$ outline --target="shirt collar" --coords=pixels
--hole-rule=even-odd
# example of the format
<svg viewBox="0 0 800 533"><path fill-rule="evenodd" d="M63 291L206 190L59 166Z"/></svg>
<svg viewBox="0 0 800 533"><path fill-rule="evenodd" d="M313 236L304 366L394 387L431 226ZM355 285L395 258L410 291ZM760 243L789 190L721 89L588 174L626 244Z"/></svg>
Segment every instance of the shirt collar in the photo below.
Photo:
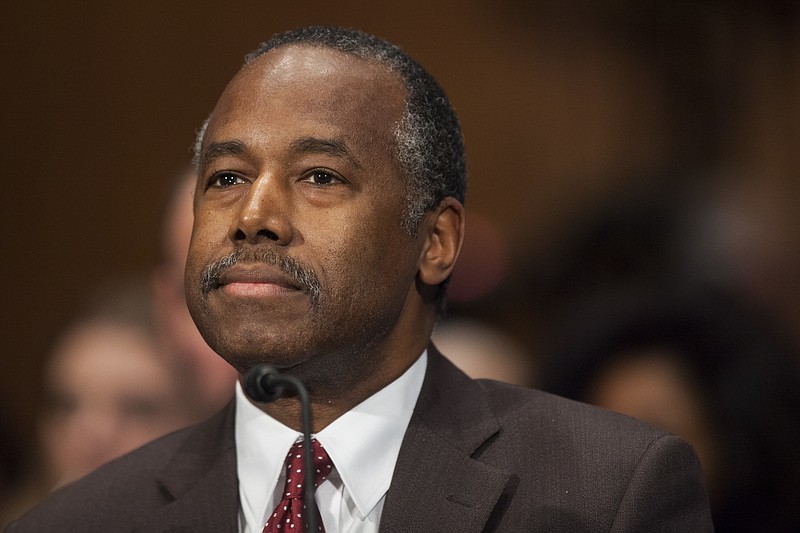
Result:
<svg viewBox="0 0 800 533"><path fill-rule="evenodd" d="M427 365L427 351L424 351L415 363L400 377L340 417L316 435L327 451L340 477L362 516L367 516L388 490L403 438L421 389ZM250 402L237 382L235 398L236 404L235 431L238 475L243 518L249 522L260 522L264 513L269 511L276 503L271 504L287 451L301 434L272 418Z"/></svg>
<svg viewBox="0 0 800 533"><path fill-rule="evenodd" d="M248 400L238 381L235 396L236 407L235 416L235 437L240 499L244 520L249 524L257 524L264 521L264 514L274 507L273 498L274 489L282 472L286 454L293 443L297 440L298 432L284 425L266 414Z"/></svg>
<svg viewBox="0 0 800 533"><path fill-rule="evenodd" d="M423 382L427 363L427 350L419 359L400 377L337 419L318 434L318 439L326 449L354 502L363 516L367 516L388 490L404 436Z"/></svg>

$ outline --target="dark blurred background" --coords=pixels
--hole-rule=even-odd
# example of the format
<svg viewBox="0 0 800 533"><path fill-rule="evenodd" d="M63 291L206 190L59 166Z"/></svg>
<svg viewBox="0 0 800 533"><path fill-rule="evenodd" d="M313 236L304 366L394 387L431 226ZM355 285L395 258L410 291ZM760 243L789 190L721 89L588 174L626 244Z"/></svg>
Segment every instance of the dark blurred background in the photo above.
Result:
<svg viewBox="0 0 800 533"><path fill-rule="evenodd" d="M337 2L247 0L81 1L5 0L0 8L2 135L2 309L0 361L0 403L9 418L5 432L29 441L40 387L39 363L54 333L89 287L112 274L147 271L156 262L161 211L175 173L188 161L195 132L246 53L275 32L314 22L358 27L399 43L440 80L460 115L466 140L471 182L467 203L471 224L464 260L453 284L451 311L493 324L523 344L535 362L558 329L553 324L569 302L613 288L715 286L737 293L794 343L800 338L800 3L780 0L674 1L613 0L592 2L552 0Z"/></svg>

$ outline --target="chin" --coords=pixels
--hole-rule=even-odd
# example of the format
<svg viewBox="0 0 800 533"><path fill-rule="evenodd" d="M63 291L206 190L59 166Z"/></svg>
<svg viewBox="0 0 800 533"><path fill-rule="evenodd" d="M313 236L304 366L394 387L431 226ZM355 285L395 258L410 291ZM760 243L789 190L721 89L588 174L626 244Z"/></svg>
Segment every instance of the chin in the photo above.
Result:
<svg viewBox="0 0 800 533"><path fill-rule="evenodd" d="M302 363L307 358L304 356L291 356L292 351L286 350L276 351L268 349L264 349L265 344L260 344L257 346L231 346L221 347L221 351L223 358L240 373L243 374L253 367L260 364L265 364L274 367L279 370L284 371Z"/></svg>

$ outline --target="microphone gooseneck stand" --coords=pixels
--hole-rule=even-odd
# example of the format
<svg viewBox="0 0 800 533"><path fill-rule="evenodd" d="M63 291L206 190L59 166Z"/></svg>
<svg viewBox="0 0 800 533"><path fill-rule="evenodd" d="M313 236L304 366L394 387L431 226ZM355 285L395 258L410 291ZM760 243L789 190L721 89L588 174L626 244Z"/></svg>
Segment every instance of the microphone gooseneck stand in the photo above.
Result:
<svg viewBox="0 0 800 533"><path fill-rule="evenodd" d="M287 389L294 391L300 400L301 406L301 420L304 446L305 484L305 499L307 510L307 520L310 532L318 531L317 518L318 514L315 498L313 452L311 440L312 426L312 415L309 394L303 383L295 377L279 373L276 369L267 365L256 365L246 374L244 382L244 390L251 399L257 402L264 403L273 401L281 397Z"/></svg>

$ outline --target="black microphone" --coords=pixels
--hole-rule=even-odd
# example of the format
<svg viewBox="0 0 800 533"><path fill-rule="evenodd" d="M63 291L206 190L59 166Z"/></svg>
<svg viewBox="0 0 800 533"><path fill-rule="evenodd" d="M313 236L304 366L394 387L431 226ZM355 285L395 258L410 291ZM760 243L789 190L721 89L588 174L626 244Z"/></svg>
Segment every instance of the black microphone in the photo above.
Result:
<svg viewBox="0 0 800 533"><path fill-rule="evenodd" d="M317 509L314 495L315 491L314 482L314 470L311 439L312 427L312 418L310 400L306 387L299 379L289 375L282 374L272 367L264 364L255 366L247 372L244 382L244 392L254 401L262 403L274 401L279 398L289 389L295 392L301 402L301 421L304 445L305 483L305 500L307 512L309 531L317 531Z"/></svg>

